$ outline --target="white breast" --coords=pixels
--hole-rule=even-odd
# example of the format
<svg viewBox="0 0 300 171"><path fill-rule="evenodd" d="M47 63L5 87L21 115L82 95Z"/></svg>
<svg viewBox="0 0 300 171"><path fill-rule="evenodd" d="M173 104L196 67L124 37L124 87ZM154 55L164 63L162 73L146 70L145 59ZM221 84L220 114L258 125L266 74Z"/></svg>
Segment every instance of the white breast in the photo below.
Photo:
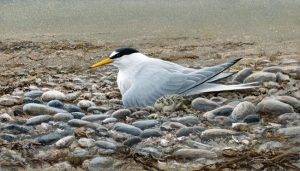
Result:
<svg viewBox="0 0 300 171"><path fill-rule="evenodd" d="M118 87L122 95L124 95L125 92L130 88L132 83L130 79L130 78L127 77L125 73L119 71L117 78L117 81Z"/></svg>

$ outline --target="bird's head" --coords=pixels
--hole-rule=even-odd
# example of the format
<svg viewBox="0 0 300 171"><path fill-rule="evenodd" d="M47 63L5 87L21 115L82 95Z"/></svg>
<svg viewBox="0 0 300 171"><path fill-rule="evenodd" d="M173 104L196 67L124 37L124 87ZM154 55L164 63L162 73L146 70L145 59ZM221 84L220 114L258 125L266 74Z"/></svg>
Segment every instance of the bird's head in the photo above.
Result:
<svg viewBox="0 0 300 171"><path fill-rule="evenodd" d="M110 63L118 67L127 66L131 63L135 61L136 61L136 55L143 55L136 50L132 48L121 48L112 52L108 58L106 58L99 62L91 66L91 68L94 68L102 66Z"/></svg>

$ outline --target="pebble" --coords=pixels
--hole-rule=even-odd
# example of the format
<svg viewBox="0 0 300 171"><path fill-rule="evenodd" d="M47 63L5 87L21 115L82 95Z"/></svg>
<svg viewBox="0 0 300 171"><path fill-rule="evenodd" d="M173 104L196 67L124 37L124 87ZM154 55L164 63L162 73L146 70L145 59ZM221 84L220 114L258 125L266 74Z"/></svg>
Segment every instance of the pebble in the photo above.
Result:
<svg viewBox="0 0 300 171"><path fill-rule="evenodd" d="M141 138L146 139L144 138L155 137L159 137L163 136L162 132L156 129L145 129L140 135Z"/></svg>
<svg viewBox="0 0 300 171"><path fill-rule="evenodd" d="M119 121L115 118L107 118L103 120L102 123L104 124L113 123Z"/></svg>
<svg viewBox="0 0 300 171"><path fill-rule="evenodd" d="M300 112L300 100L297 99L297 98L289 96L276 96L276 99L282 102L290 105L294 107L293 108L297 111Z"/></svg>
<svg viewBox="0 0 300 171"><path fill-rule="evenodd" d="M5 126L1 129L0 130L8 130L12 133L15 134L24 133L28 133L30 129L28 127L20 125L14 124L9 124L11 125L7 125Z"/></svg>
<svg viewBox="0 0 300 171"><path fill-rule="evenodd" d="M80 119L85 116L85 113L79 112L73 112L71 113L75 120L76 119Z"/></svg>
<svg viewBox="0 0 300 171"><path fill-rule="evenodd" d="M247 77L244 81L244 83L248 83L255 82L261 83L269 81L274 81L275 83L276 79L276 74L267 72L265 72L259 71L261 72L256 72Z"/></svg>
<svg viewBox="0 0 300 171"><path fill-rule="evenodd" d="M49 145L54 143L63 137L63 135L59 133L55 132L53 133L52 133L45 135L36 138L36 141L44 145Z"/></svg>
<svg viewBox="0 0 300 171"><path fill-rule="evenodd" d="M151 147L144 147L146 148L139 149L138 153L141 155L145 156L146 157L152 157L161 158L163 154L162 153L161 151L155 148Z"/></svg>
<svg viewBox="0 0 300 171"><path fill-rule="evenodd" d="M143 130L149 128L151 128L159 124L160 123L156 120L138 120L140 121L133 122L132 125L139 128Z"/></svg>
<svg viewBox="0 0 300 171"><path fill-rule="evenodd" d="M287 136L299 135L300 133L300 126L296 126L296 127L281 128L277 131L279 134L283 134Z"/></svg>
<svg viewBox="0 0 300 171"><path fill-rule="evenodd" d="M232 123L232 129L236 131L245 131L243 132L248 131L251 129L249 125L246 123Z"/></svg>
<svg viewBox="0 0 300 171"><path fill-rule="evenodd" d="M142 130L141 129L134 126L122 123L116 123L113 128L115 130L121 132L127 133L135 136L139 136L142 132Z"/></svg>
<svg viewBox="0 0 300 171"><path fill-rule="evenodd" d="M129 138L122 143L126 146L131 147L141 142L143 140L139 137L133 137Z"/></svg>
<svg viewBox="0 0 300 171"><path fill-rule="evenodd" d="M87 100L81 100L77 103L77 107L78 105L81 109L85 110L92 106L96 106L94 102Z"/></svg>
<svg viewBox="0 0 300 171"><path fill-rule="evenodd" d="M34 98L41 97L43 93L42 91L38 90L31 90L33 91L26 92L24 95L24 97Z"/></svg>
<svg viewBox="0 0 300 171"><path fill-rule="evenodd" d="M270 66L272 67L267 67L262 70L262 71L267 72L275 73L275 74L279 72L280 73L284 73L284 71L283 67L279 66Z"/></svg>
<svg viewBox="0 0 300 171"><path fill-rule="evenodd" d="M65 148L72 144L72 143L75 139L76 138L72 135L68 136L67 136L63 138L62 138L55 143L55 146L58 148Z"/></svg>
<svg viewBox="0 0 300 171"><path fill-rule="evenodd" d="M52 115L58 113L63 113L67 111L60 109L59 109L52 107L47 106L45 105L33 103L28 103L23 106L23 112L30 115L41 115L43 114L48 115Z"/></svg>
<svg viewBox="0 0 300 171"><path fill-rule="evenodd" d="M243 121L243 122L248 123L256 123L260 122L260 116L256 114L252 114L247 116L246 116Z"/></svg>
<svg viewBox="0 0 300 171"><path fill-rule="evenodd" d="M68 121L75 118L73 116L71 113L58 113L54 115L53 118L55 121Z"/></svg>
<svg viewBox="0 0 300 171"><path fill-rule="evenodd" d="M163 131L171 131L175 129L185 128L186 126L178 122L172 122L168 121L166 122L165 122L161 125L160 129Z"/></svg>
<svg viewBox="0 0 300 171"><path fill-rule="evenodd" d="M53 118L53 116L49 115L38 115L40 116L35 116L31 118L26 121L26 125L37 125L44 122L48 122L52 120Z"/></svg>
<svg viewBox="0 0 300 171"><path fill-rule="evenodd" d="M274 150L274 149L283 147L283 144L277 141L269 141L271 142L267 142L263 144L258 147L258 151L263 152L269 152Z"/></svg>
<svg viewBox="0 0 300 171"><path fill-rule="evenodd" d="M83 120L91 122L96 121L103 120L111 116L107 115L108 114L96 114L94 115L88 115L81 118Z"/></svg>
<svg viewBox="0 0 300 171"><path fill-rule="evenodd" d="M65 101L66 96L65 98L65 94L59 91L53 90L49 90L51 91L44 92L42 95L41 99L44 101L59 100L63 101L64 99Z"/></svg>
<svg viewBox="0 0 300 171"><path fill-rule="evenodd" d="M193 100L191 104L193 109L195 109L199 111L204 112L210 111L220 106L219 104L213 101L203 98L197 98Z"/></svg>
<svg viewBox="0 0 300 171"><path fill-rule="evenodd" d="M116 118L120 120L125 120L127 116L129 116L131 113L131 111L127 109L120 109L112 113L112 117Z"/></svg>
<svg viewBox="0 0 300 171"><path fill-rule="evenodd" d="M180 128L176 133L176 135L177 137L188 136L191 134L197 135L201 135L201 132L205 130L205 128L204 127L196 126L194 127L190 127Z"/></svg>
<svg viewBox="0 0 300 171"><path fill-rule="evenodd" d="M79 145L84 148L90 148L94 146L95 146L95 140L88 138L80 138L78 141Z"/></svg>
<svg viewBox="0 0 300 171"><path fill-rule="evenodd" d="M242 102L237 105L233 110L231 114L231 116L235 121L244 119L247 115L254 114L256 111L256 107L250 102L244 101L246 102Z"/></svg>
<svg viewBox="0 0 300 171"><path fill-rule="evenodd" d="M130 117L135 118L137 119L146 117L147 116L151 114L147 111L135 111L137 112L133 112L130 116Z"/></svg>
<svg viewBox="0 0 300 171"><path fill-rule="evenodd" d="M300 114L298 113L287 113L280 115L278 118L279 123L286 123L295 121L299 121L300 119Z"/></svg>
<svg viewBox="0 0 300 171"><path fill-rule="evenodd" d="M208 129L202 132L201 135L202 138L209 138L224 137L231 135L235 135L238 133L232 130L224 129L214 128L212 129Z"/></svg>
<svg viewBox="0 0 300 171"><path fill-rule="evenodd" d="M69 113L76 112L82 112L82 111L78 106L72 105L68 105L66 106L65 107L65 111L66 109Z"/></svg>
<svg viewBox="0 0 300 171"><path fill-rule="evenodd" d="M185 116L183 117L171 118L170 121L177 122L178 122L187 126L192 126L199 123L198 118L194 116Z"/></svg>
<svg viewBox="0 0 300 171"><path fill-rule="evenodd" d="M81 92L79 91L75 92L74 92L66 94L65 97L64 101L73 101L77 99L75 98L78 98L80 96Z"/></svg>
<svg viewBox="0 0 300 171"><path fill-rule="evenodd" d="M235 75L233 78L233 81L236 82L243 83L245 79L246 78L250 75L252 74L252 69L250 68L245 68L243 69L236 74Z"/></svg>
<svg viewBox="0 0 300 171"><path fill-rule="evenodd" d="M226 106L222 106L218 108L211 111L210 112L216 116L230 116L233 111L234 108L233 107L229 105L224 105Z"/></svg>
<svg viewBox="0 0 300 171"><path fill-rule="evenodd" d="M106 141L99 141L101 140L95 142L95 143L97 147L105 149L116 150L117 148L117 147L114 143Z"/></svg>
<svg viewBox="0 0 300 171"><path fill-rule="evenodd" d="M275 99L270 98L266 98L268 99L265 99L259 103L258 104L256 108L256 111L259 113L266 113L272 115L278 115L286 113L294 113L294 112L293 108L289 105L285 103L279 101Z"/></svg>
<svg viewBox="0 0 300 171"><path fill-rule="evenodd" d="M289 75L286 75L279 72L279 73L276 74L276 78L277 82L280 82L289 81L290 79Z"/></svg>
<svg viewBox="0 0 300 171"><path fill-rule="evenodd" d="M25 104L30 103L43 104L45 103L42 101L43 100L28 98L30 97L25 97L23 101Z"/></svg>
<svg viewBox="0 0 300 171"><path fill-rule="evenodd" d="M64 107L64 103L59 100L52 100L48 102L47 105L53 107L61 109L65 108Z"/></svg>
<svg viewBox="0 0 300 171"><path fill-rule="evenodd" d="M2 139L10 142L11 141L15 141L18 137L16 135L5 133L1 134L0 135L1 140Z"/></svg>
<svg viewBox="0 0 300 171"><path fill-rule="evenodd" d="M77 119L71 119L73 120L69 120L68 123L70 126L77 127L87 127L92 129L96 129L102 125L99 125L99 124L86 121Z"/></svg>
<svg viewBox="0 0 300 171"><path fill-rule="evenodd" d="M217 156L218 155L214 152L208 150L200 149L194 149L182 148L184 149L180 149L174 152L173 155L177 158L185 159L189 159L206 158L216 158Z"/></svg>
<svg viewBox="0 0 300 171"><path fill-rule="evenodd" d="M96 171L109 168L113 166L113 159L109 157L96 157L92 159L88 168L91 171Z"/></svg>

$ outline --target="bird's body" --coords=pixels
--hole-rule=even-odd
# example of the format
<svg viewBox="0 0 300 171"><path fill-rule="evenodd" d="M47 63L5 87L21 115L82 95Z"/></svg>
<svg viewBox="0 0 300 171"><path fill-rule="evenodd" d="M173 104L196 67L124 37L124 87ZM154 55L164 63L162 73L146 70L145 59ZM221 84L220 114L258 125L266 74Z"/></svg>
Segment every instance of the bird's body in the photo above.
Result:
<svg viewBox="0 0 300 171"><path fill-rule="evenodd" d="M117 81L118 87L122 95L122 100L125 107L136 107L153 106L156 100L165 95L178 95L187 96L199 94L204 92L219 91L253 88L254 86L250 84L229 85L215 84L214 81L230 76L232 74L225 73L221 73L226 69L236 63L239 59L216 66L199 69L188 68L177 64L159 59L149 57L131 48L125 48L113 52L110 59L114 59L113 63L119 70ZM116 57L118 55L121 57Z"/></svg>

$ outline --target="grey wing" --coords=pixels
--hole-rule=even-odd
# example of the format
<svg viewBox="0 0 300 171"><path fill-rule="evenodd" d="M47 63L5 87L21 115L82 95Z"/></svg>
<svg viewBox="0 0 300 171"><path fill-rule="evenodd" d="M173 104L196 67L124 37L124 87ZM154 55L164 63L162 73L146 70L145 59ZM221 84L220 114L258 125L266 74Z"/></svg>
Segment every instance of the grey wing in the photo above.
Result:
<svg viewBox="0 0 300 171"><path fill-rule="evenodd" d="M135 79L133 84L129 90L127 90L122 99L125 107L144 106L150 106L154 105L155 101L162 96L166 95L179 94L186 95L186 92L190 92L193 88L197 87L202 84L216 76L222 72L229 67L236 63L239 59L230 62L215 66L198 70L188 73L183 73L167 67L169 66L160 67L162 66L145 66Z"/></svg>

